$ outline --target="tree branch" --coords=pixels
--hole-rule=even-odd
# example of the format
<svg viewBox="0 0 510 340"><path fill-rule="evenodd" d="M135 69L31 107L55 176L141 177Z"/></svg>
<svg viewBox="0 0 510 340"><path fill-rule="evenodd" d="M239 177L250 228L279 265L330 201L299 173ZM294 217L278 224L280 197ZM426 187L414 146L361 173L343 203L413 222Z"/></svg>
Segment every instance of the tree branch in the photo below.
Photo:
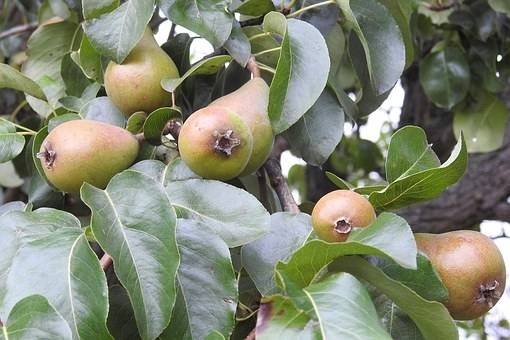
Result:
<svg viewBox="0 0 510 340"><path fill-rule="evenodd" d="M105 271L112 265L113 261L113 259L106 253L105 253L100 260L100 264L103 271Z"/></svg>
<svg viewBox="0 0 510 340"><path fill-rule="evenodd" d="M0 33L0 40L1 40L13 35L16 35L28 32L30 32L36 29L38 25L36 22L35 22L27 24L13 27Z"/></svg>
<svg viewBox="0 0 510 340"><path fill-rule="evenodd" d="M270 182L275 191L276 192L283 209L285 211L293 213L299 213L299 208L294 199L286 181L282 173L280 162L279 160L272 157L270 157L264 166L270 180Z"/></svg>

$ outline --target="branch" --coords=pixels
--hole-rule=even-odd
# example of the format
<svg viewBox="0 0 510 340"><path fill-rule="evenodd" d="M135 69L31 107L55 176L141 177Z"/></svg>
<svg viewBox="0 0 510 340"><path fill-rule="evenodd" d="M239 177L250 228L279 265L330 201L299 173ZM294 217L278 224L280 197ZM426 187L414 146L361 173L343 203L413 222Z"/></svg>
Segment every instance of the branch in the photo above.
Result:
<svg viewBox="0 0 510 340"><path fill-rule="evenodd" d="M100 264L103 271L105 271L112 265L113 261L113 259L106 253L105 253L100 260Z"/></svg>
<svg viewBox="0 0 510 340"><path fill-rule="evenodd" d="M254 328L248 335L245 339L246 340L255 340L256 338L256 328Z"/></svg>
<svg viewBox="0 0 510 340"><path fill-rule="evenodd" d="M23 33L30 32L36 29L38 25L36 22L35 22L27 24L18 26L17 26L2 32L0 32L0 40L4 39L10 36L15 35L21 34Z"/></svg>
<svg viewBox="0 0 510 340"><path fill-rule="evenodd" d="M283 209L285 211L293 213L299 213L299 208L293 197L291 192L285 179L282 173L280 162L279 160L272 157L271 156L265 164L264 168L269 176L270 182L275 191L276 192Z"/></svg>

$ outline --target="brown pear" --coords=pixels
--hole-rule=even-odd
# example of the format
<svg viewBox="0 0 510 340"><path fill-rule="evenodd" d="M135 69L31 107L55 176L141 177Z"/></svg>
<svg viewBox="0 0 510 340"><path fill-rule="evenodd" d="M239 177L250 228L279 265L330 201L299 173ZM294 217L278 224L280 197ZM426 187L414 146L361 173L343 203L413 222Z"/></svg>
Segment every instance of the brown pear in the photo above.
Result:
<svg viewBox="0 0 510 340"><path fill-rule="evenodd" d="M246 122L250 129L253 137L253 150L247 165L240 175L244 176L252 173L262 166L267 159L273 147L274 137L270 121L268 115L269 93L269 88L265 81L259 77L255 77L235 91L212 102L208 107L221 107L226 108L236 113Z"/></svg>
<svg viewBox="0 0 510 340"><path fill-rule="evenodd" d="M421 233L415 234L416 242L419 250L427 256L438 273L449 294L448 300L444 303L455 320L470 320L480 317L492 308L504 293L506 280L506 273L504 261L502 255L494 242L486 236L478 232L462 230L438 234L431 234Z"/></svg>
<svg viewBox="0 0 510 340"><path fill-rule="evenodd" d="M165 91L161 86L161 80L164 78L179 78L178 69L172 60L160 47L157 43L150 29L146 29L142 38L123 62L119 65L112 61L108 65L104 75L105 87L108 96L115 105L128 117L135 112L142 111L149 113L163 106L171 106L172 101L171 93Z"/></svg>
<svg viewBox="0 0 510 340"><path fill-rule="evenodd" d="M368 200L363 196L351 190L337 190L327 194L320 199L315 206L312 212L312 225L316 234L321 239L328 242L342 242L346 240L354 228L363 228L368 226L375 220L376 216L374 209Z"/></svg>
<svg viewBox="0 0 510 340"><path fill-rule="evenodd" d="M37 156L41 161L44 172L49 182L61 191L73 193L79 192L81 185L85 182L100 188L104 188L113 176L129 167L136 159L139 149L139 141L129 132L119 127L91 120L73 120L61 124L54 128L44 140Z"/></svg>

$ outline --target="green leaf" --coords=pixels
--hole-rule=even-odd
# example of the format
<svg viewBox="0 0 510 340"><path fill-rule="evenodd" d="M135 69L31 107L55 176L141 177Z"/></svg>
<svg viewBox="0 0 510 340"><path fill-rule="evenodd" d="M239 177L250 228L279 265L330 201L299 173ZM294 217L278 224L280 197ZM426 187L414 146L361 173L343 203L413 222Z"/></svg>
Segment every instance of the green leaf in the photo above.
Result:
<svg viewBox="0 0 510 340"><path fill-rule="evenodd" d="M402 177L409 176L428 169L440 167L440 161L432 149L430 144L428 144L426 135L424 130L419 127L413 126L405 126L394 133L391 139L385 166L387 181L391 183Z"/></svg>
<svg viewBox="0 0 510 340"><path fill-rule="evenodd" d="M191 179L201 179L201 177L194 173L185 163L179 156L167 165L162 176L161 181L165 187L171 183L169 182L176 181L181 181Z"/></svg>
<svg viewBox="0 0 510 340"><path fill-rule="evenodd" d="M165 170L165 165L163 162L156 160L143 160L131 166L130 169L140 172L151 178L157 182L162 183L162 177Z"/></svg>
<svg viewBox="0 0 510 340"><path fill-rule="evenodd" d="M0 64L0 88L11 88L20 91L22 91L39 99L46 100L46 96L39 85L31 79L25 76L21 73L12 67L8 65L4 64Z"/></svg>
<svg viewBox="0 0 510 340"><path fill-rule="evenodd" d="M467 165L467 153L466 144L462 135L461 135L457 144L451 154L448 160L439 167L426 170L396 180L381 191L372 192L369 197L369 200L376 209L380 211L392 210L400 208L416 203L427 201L437 197L451 185L459 181L466 169Z"/></svg>
<svg viewBox="0 0 510 340"><path fill-rule="evenodd" d="M293 339L307 340L318 339L322 339L320 330L316 322L309 317L304 311L298 309L291 300L287 297L277 295L269 297L263 298L257 317L256 340Z"/></svg>
<svg viewBox="0 0 510 340"><path fill-rule="evenodd" d="M102 84L104 81L103 77L104 73L103 71L106 67L106 62L102 56L98 53L92 45L88 37L84 33L81 43L79 51L79 63L82 70L85 75L91 79L93 79Z"/></svg>
<svg viewBox="0 0 510 340"><path fill-rule="evenodd" d="M98 83L91 83L83 92L80 97L71 96L67 96L59 99L59 103L66 109L72 112L76 112L76 113L80 112L84 105L90 101L96 98L97 94L101 88L101 85Z"/></svg>
<svg viewBox="0 0 510 340"><path fill-rule="evenodd" d="M77 218L67 212L44 208L31 212L12 211L0 217L0 225L2 236L0 240L1 255L0 262L0 319L6 320L9 312L20 299L33 294L39 294L45 296L51 304L66 320L73 333L73 337L107 339L111 339L106 326L108 307L106 279L95 254L90 247Z"/></svg>
<svg viewBox="0 0 510 340"><path fill-rule="evenodd" d="M432 301L445 301L448 297L448 292L431 263L426 256L419 253L417 257L417 269L415 270L406 269L391 261L380 258L377 266L385 272L389 277L402 283L427 300Z"/></svg>
<svg viewBox="0 0 510 340"><path fill-rule="evenodd" d="M108 97L97 97L90 101L85 104L81 109L79 113L83 119L99 121L102 122L121 127L124 127L126 124L126 118L124 114L116 107Z"/></svg>
<svg viewBox="0 0 510 340"><path fill-rule="evenodd" d="M287 263L279 262L276 267L278 273L284 280L285 285L291 284L295 287L303 288L311 284L320 270L337 258L348 255L374 255L389 258L406 268L415 269L417 249L411 229L404 219L394 214L388 213L381 213L374 223L368 227L353 231L346 242L338 243L328 243L321 240L312 240L296 251ZM308 268L304 272L302 268Z"/></svg>
<svg viewBox="0 0 510 340"><path fill-rule="evenodd" d="M510 16L510 4L508 1L504 0L488 0L488 4L492 7L491 8L498 12L505 13L509 18Z"/></svg>
<svg viewBox="0 0 510 340"><path fill-rule="evenodd" d="M206 340L225 340L226 338L219 332L215 330L216 331L212 331L214 332L209 333L205 339Z"/></svg>
<svg viewBox="0 0 510 340"><path fill-rule="evenodd" d="M325 163L341 140L343 134L344 118L344 112L336 96L329 89L325 89L324 91L308 112L303 115L298 122L291 127L286 133L287 139L295 152L310 165L320 166Z"/></svg>
<svg viewBox="0 0 510 340"><path fill-rule="evenodd" d="M22 73L40 85L47 98L48 102L43 101L34 97L27 96L27 100L32 108L41 116L46 117L61 105L57 101L65 95L65 85L61 75L61 66L63 57L71 50L74 38L80 28L74 23L66 21L41 26L33 33L27 43L27 54L28 58L22 67Z"/></svg>
<svg viewBox="0 0 510 340"><path fill-rule="evenodd" d="M497 97L491 94L487 93L479 96L473 104L460 108L454 112L454 118L453 127L456 137L460 138L461 131L465 135L467 148L468 152L489 152L499 149L503 144L505 132L508 120L508 111L506 105Z"/></svg>
<svg viewBox="0 0 510 340"><path fill-rule="evenodd" d="M219 69L225 65L225 63L231 61L233 57L226 55L219 55L221 56L216 56L206 59L204 59L192 66L184 75L179 78L165 78L161 80L161 85L165 91L171 92L175 92L178 87L190 76L203 75L211 75L217 73Z"/></svg>
<svg viewBox="0 0 510 340"><path fill-rule="evenodd" d="M175 108L163 107L156 110L149 114L143 125L143 131L145 140L152 145L161 145L162 141L162 134L168 121L172 119L177 119L182 120L182 115L180 111Z"/></svg>
<svg viewBox="0 0 510 340"><path fill-rule="evenodd" d="M365 260L357 256L345 257L336 261L329 269L333 271L340 271L347 272L355 276L368 282L393 301L414 321L426 340L447 339L458 339L458 331L445 306L438 302L427 301L406 286L388 277L379 269L371 265Z"/></svg>
<svg viewBox="0 0 510 340"><path fill-rule="evenodd" d="M203 339L214 330L218 331L228 339L234 327L237 301L237 281L230 257L229 249L225 242L203 223L197 221L178 219L177 238L181 260L177 281L184 298L175 306L172 319L169 326L162 335L160 339L180 339L179 335L174 333L182 327L186 327L191 339ZM187 322L183 324L182 320L179 316L184 314L187 316Z"/></svg>
<svg viewBox="0 0 510 340"><path fill-rule="evenodd" d="M256 198L245 191L219 181L195 179L176 181L166 183L166 191L170 201L176 209L179 217L197 220L207 225L231 247L240 246L256 239L267 233L270 228L270 220L268 212Z"/></svg>
<svg viewBox="0 0 510 340"><path fill-rule="evenodd" d="M72 55L78 56L77 52L70 52L65 55L62 59L61 68L61 76L64 82L65 86L65 93L70 96L80 96L84 91L92 82L86 76L83 72L79 65L73 60Z"/></svg>
<svg viewBox="0 0 510 340"><path fill-rule="evenodd" d="M225 42L224 47L231 56L236 60L238 64L242 66L243 68L246 67L247 63L251 56L251 47L250 42L238 22L234 20L232 31L227 41Z"/></svg>
<svg viewBox="0 0 510 340"><path fill-rule="evenodd" d="M271 229L270 233L242 247L242 264L254 282L258 290L264 295L272 294L276 292L276 288L274 280L274 269L278 261L286 261L296 250L302 246L309 236L311 232L311 220L309 215L301 213L297 214L293 214L284 212L280 212L271 215Z"/></svg>
<svg viewBox="0 0 510 340"><path fill-rule="evenodd" d="M228 38L232 29L233 15L225 11L230 1L224 0L159 0L159 5L161 9L171 21L178 25L182 26L196 33L210 42L216 48L222 46Z"/></svg>
<svg viewBox="0 0 510 340"><path fill-rule="evenodd" d="M305 22L294 19L287 20L281 13L271 12L265 16L263 25L264 31L279 34L283 38L277 68L270 87L270 94L268 110L273 129L277 135L286 130L300 119L312 106L317 100L325 87L328 77L330 62L326 43L320 32L313 26Z"/></svg>
<svg viewBox="0 0 510 340"><path fill-rule="evenodd" d="M81 198L92 210L91 228L97 241L101 246L113 259L115 273L128 292L142 339L154 339L165 329L169 322L176 297L175 280L179 263L179 255L175 238L176 216L160 184L141 173L129 169L113 177L105 190L98 189L86 183L81 187Z"/></svg>
<svg viewBox="0 0 510 340"><path fill-rule="evenodd" d="M144 123L147 117L147 116L143 111L139 111L134 113L128 118L126 126L126 130L127 130L133 134L136 134L142 132L143 130Z"/></svg>
<svg viewBox="0 0 510 340"><path fill-rule="evenodd" d="M371 82L377 96L383 94L391 89L399 79L404 69L406 61L406 55L405 46L401 32L397 23L388 9L375 0L336 0L341 9L347 21L353 25L353 29L362 44L365 54Z"/></svg>
<svg viewBox="0 0 510 340"><path fill-rule="evenodd" d="M23 211L26 207L25 203L21 201L12 201L14 202L9 202L2 205L0 205L0 216L12 211Z"/></svg>
<svg viewBox="0 0 510 340"><path fill-rule="evenodd" d="M349 339L370 340L375 339L388 340L392 339L380 324L375 308L369 295L366 289L357 279L350 275L345 273L341 273L332 275L323 280L304 289L306 294L312 303L319 322L323 339Z"/></svg>
<svg viewBox="0 0 510 340"><path fill-rule="evenodd" d="M261 16L275 10L275 6L271 0L248 0L242 1L238 0L234 0L229 6L229 10L232 12L236 12L244 15L258 17L256 16Z"/></svg>
<svg viewBox="0 0 510 340"><path fill-rule="evenodd" d="M279 58L280 54L280 50L278 48L280 45L272 35L265 32L260 27L252 26L247 26L242 28L244 32L249 39L251 46L252 54L256 55L256 61L264 64L272 68L276 68ZM263 72L265 70L260 70Z"/></svg>
<svg viewBox="0 0 510 340"><path fill-rule="evenodd" d="M423 87L425 92L432 102L438 106L450 109L465 98L468 92L470 83L470 71L468 62L464 52L457 47L453 46L448 46L441 50L430 53L421 61L420 68L420 82Z"/></svg>
<svg viewBox="0 0 510 340"><path fill-rule="evenodd" d="M91 43L97 50L97 51L113 60L119 64L123 62L133 48L140 40L152 16L154 9L154 0L128 0L119 7L112 11L102 15L98 18L94 18L86 21L83 26L85 32Z"/></svg>
<svg viewBox="0 0 510 340"><path fill-rule="evenodd" d="M103 14L110 12L119 6L119 0L82 0L83 17L87 20L99 17Z"/></svg>
<svg viewBox="0 0 510 340"><path fill-rule="evenodd" d="M16 133L16 127L10 122L4 119L0 119L0 163L3 163L12 160L22 152L25 144L25 139L23 136Z"/></svg>
<svg viewBox="0 0 510 340"><path fill-rule="evenodd" d="M58 340L67 340L72 339L72 334L68 325L62 316L51 306L46 298L40 295L30 295L17 302L11 311L0 335L0 339L5 340L53 339Z"/></svg>
<svg viewBox="0 0 510 340"><path fill-rule="evenodd" d="M340 189L347 190L351 190L353 187L353 185L343 179L328 171L326 171L326 177L334 184Z"/></svg>
<svg viewBox="0 0 510 340"><path fill-rule="evenodd" d="M49 133L48 126L43 126L37 133L34 137L32 145L32 159L38 174L42 182L46 183L46 187L48 187L51 189L50 185L46 177L41 160L37 157L37 153L41 150L41 146L44 140Z"/></svg>
<svg viewBox="0 0 510 340"><path fill-rule="evenodd" d="M48 125L48 132L50 132L59 125L65 122L67 122L73 120L79 120L82 118L77 114L72 113L69 113L58 116L57 116L49 120Z"/></svg>
<svg viewBox="0 0 510 340"><path fill-rule="evenodd" d="M127 293L124 287L117 283L115 283L109 287L109 301L108 328L111 332L115 340L116 339L122 339L139 340L140 336L135 322L133 322L134 318L134 313Z"/></svg>

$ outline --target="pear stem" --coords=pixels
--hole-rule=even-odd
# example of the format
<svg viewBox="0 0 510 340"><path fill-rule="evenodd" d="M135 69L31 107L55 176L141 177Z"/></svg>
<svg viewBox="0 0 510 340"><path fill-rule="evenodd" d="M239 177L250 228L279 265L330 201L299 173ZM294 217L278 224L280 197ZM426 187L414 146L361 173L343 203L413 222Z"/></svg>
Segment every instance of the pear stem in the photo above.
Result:
<svg viewBox="0 0 510 340"><path fill-rule="evenodd" d="M112 265L113 261L113 259L106 253L101 257L100 262L101 268L105 271Z"/></svg>
<svg viewBox="0 0 510 340"><path fill-rule="evenodd" d="M256 57L269 53L277 51L280 51L281 49L280 45L279 47L272 48L267 50L264 50L254 54L255 58Z"/></svg>
<svg viewBox="0 0 510 340"><path fill-rule="evenodd" d="M257 65L259 68L260 69L268 72L274 74L276 73L276 70L273 68L269 66L259 62L257 62Z"/></svg>
<svg viewBox="0 0 510 340"><path fill-rule="evenodd" d="M254 78L258 78L261 76L259 67L254 56L252 55L248 61L246 68L247 66L247 68L251 73L253 77Z"/></svg>
<svg viewBox="0 0 510 340"><path fill-rule="evenodd" d="M304 12L314 8L335 3L335 0L328 0L326 1L325 1L307 6L300 9L288 15L287 14L287 18L290 18L298 16Z"/></svg>

